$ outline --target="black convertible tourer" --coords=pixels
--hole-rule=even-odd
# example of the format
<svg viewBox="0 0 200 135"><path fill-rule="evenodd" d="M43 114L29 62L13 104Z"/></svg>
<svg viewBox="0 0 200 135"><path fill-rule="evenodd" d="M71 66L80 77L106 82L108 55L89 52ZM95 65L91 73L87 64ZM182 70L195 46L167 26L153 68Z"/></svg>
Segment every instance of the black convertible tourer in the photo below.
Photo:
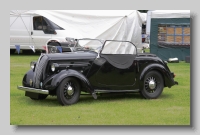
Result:
<svg viewBox="0 0 200 135"><path fill-rule="evenodd" d="M79 99L82 92L90 94L96 99L99 93L134 92L139 92L145 99L154 99L160 96L164 87L170 87L179 83L174 80L175 74L171 72L166 63L154 54L146 53L138 53L136 46L132 42L126 41L110 40L88 39L76 39L76 45L71 50L71 52L45 54L41 54L37 61L32 61L30 65L31 69L24 75L22 82L22 86L17 86L18 89L25 91L25 96L27 96L34 100L40 100L44 99L49 95L57 96L58 102L62 105L68 105L76 103Z"/></svg>

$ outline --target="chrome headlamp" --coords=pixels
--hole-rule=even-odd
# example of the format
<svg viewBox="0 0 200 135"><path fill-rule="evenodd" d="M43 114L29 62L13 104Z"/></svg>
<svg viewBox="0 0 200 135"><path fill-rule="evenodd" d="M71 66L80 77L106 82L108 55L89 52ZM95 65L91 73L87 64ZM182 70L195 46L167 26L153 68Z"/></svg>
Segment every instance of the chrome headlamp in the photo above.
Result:
<svg viewBox="0 0 200 135"><path fill-rule="evenodd" d="M33 69L34 70L36 66L36 62L33 62L33 60L30 64L31 69Z"/></svg>
<svg viewBox="0 0 200 135"><path fill-rule="evenodd" d="M52 63L51 66L51 71L54 72L58 69L59 65L56 63Z"/></svg>

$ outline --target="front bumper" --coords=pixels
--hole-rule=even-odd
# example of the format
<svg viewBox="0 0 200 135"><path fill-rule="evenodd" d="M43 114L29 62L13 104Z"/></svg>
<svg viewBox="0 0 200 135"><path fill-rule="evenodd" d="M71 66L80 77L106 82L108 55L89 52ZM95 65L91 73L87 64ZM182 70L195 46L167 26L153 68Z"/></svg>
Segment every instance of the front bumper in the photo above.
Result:
<svg viewBox="0 0 200 135"><path fill-rule="evenodd" d="M178 82L176 81L174 81L176 86L177 84L178 86Z"/></svg>
<svg viewBox="0 0 200 135"><path fill-rule="evenodd" d="M49 90L37 89L28 87L18 86L16 87L20 90L22 90L28 92L36 93L43 94L47 94L48 95L49 94Z"/></svg>

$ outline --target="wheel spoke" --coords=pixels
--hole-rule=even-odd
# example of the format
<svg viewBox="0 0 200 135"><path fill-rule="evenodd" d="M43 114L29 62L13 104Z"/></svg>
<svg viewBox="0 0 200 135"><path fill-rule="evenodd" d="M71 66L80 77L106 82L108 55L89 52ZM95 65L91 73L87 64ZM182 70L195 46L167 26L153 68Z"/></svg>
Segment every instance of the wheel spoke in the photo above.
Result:
<svg viewBox="0 0 200 135"><path fill-rule="evenodd" d="M68 83L67 81L64 85L64 92L63 90L64 94L64 97L67 99L71 99L73 97L75 88L72 82L70 80Z"/></svg>
<svg viewBox="0 0 200 135"><path fill-rule="evenodd" d="M150 93L154 93L156 90L158 83L155 77L152 76L148 77L145 81L145 85L144 83L146 91Z"/></svg>

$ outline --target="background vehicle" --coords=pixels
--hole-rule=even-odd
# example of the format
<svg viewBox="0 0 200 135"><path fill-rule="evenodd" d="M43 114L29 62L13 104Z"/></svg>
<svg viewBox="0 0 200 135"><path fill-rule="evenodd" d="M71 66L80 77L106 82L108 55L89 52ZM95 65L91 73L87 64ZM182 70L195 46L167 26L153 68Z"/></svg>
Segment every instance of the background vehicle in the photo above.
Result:
<svg viewBox="0 0 200 135"><path fill-rule="evenodd" d="M30 46L34 46L34 49L39 50L46 50L46 46L48 49L48 53L55 52L59 52L56 46L63 46L63 51L70 51L69 46L67 45L71 45L66 41L66 30L64 29L45 17L34 14L24 14L26 15L21 15L20 17L16 15L10 15L10 52L13 53L16 51L15 45L20 45L20 49L26 51L33 51L31 50L30 50Z"/></svg>
<svg viewBox="0 0 200 135"><path fill-rule="evenodd" d="M79 99L81 91L91 94L97 100L97 93L128 92L140 92L143 97L149 99L158 98L162 92L164 87L170 87L178 83L174 81L175 75L169 69L165 62L153 54L139 54L135 45L129 41L107 40L104 41L95 39L77 39L77 45L72 52L48 54L42 54L36 62L31 62L31 69L25 74L22 82L24 86L18 86L18 90L24 90L27 96L33 99L45 99L49 95L56 95L58 100L61 105L68 105L76 103ZM123 46L123 50L120 46ZM117 49L115 49L117 45Z"/></svg>
<svg viewBox="0 0 200 135"><path fill-rule="evenodd" d="M69 44L66 42L66 38L81 38L90 37L100 39L123 40L130 41L134 43L138 47L138 51L142 49L141 42L141 29L142 23L146 19L136 10L100 10L101 11L95 10L90 11L82 10L76 10L71 11L69 10L29 10L25 11L21 10L10 10L10 46L11 52L15 51L15 45L20 45L20 50L30 50L31 52L30 46L35 48L37 50L46 50L46 48L49 48L49 52L58 52L57 46L64 46L63 49L67 48Z"/></svg>

